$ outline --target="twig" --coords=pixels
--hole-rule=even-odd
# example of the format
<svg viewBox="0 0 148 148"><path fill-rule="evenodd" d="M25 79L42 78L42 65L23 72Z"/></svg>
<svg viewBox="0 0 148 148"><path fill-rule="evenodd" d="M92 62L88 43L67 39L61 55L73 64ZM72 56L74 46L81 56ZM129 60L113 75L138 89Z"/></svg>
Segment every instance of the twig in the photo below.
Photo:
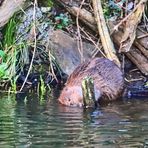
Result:
<svg viewBox="0 0 148 148"><path fill-rule="evenodd" d="M83 60L83 47L81 35L80 30L79 21L79 17L80 11L82 7L83 3L84 5L85 0L83 0L81 3L80 8L79 6L79 11L77 12L76 19L77 30L78 36L77 44L79 53L80 53L81 59L81 63Z"/></svg>
<svg viewBox="0 0 148 148"><path fill-rule="evenodd" d="M49 46L49 37L48 35L48 40L46 46L46 51L48 51L48 55L49 57L50 64L51 72L53 76L56 81L57 83L58 81L58 80L54 71L52 63L52 59L50 58L52 58L51 54L50 49L48 50Z"/></svg>
<svg viewBox="0 0 148 148"><path fill-rule="evenodd" d="M139 39L143 38L148 37L148 33L141 35L136 38Z"/></svg>
<svg viewBox="0 0 148 148"><path fill-rule="evenodd" d="M34 0L34 5L33 18L33 25L34 39L34 48L32 57L31 61L30 66L25 79L20 89L21 92L22 90L23 89L25 84L27 80L29 75L32 68L33 62L35 55L37 42L36 35L37 37L36 30L36 10L37 0Z"/></svg>
<svg viewBox="0 0 148 148"><path fill-rule="evenodd" d="M108 58L106 56L102 51L97 45L95 42L95 41L92 40L90 36L85 32L87 31L85 31L81 28L80 28L83 33L87 36L88 40L92 42L96 48L96 50L97 48L99 52L106 58Z"/></svg>

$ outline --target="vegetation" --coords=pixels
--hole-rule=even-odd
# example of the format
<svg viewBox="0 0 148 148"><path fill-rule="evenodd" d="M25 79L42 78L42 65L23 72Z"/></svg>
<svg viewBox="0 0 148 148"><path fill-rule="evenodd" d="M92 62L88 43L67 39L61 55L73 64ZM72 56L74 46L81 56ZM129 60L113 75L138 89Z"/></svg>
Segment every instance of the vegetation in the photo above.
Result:
<svg viewBox="0 0 148 148"><path fill-rule="evenodd" d="M126 1L127 0L122 0L120 1L120 5L114 2L116 1L113 0L108 0L110 1L105 1L107 2L103 3L103 11L106 18L108 19L114 16L118 17L122 17L122 13L123 11L122 7L123 5Z"/></svg>
<svg viewBox="0 0 148 148"><path fill-rule="evenodd" d="M46 7L52 7L54 4L53 0L47 0L41 1L43 0L38 0L39 5Z"/></svg>
<svg viewBox="0 0 148 148"><path fill-rule="evenodd" d="M15 43L15 34L17 23L16 17L14 14L14 17L10 19L10 20L6 26L5 26L3 30L4 38L1 44L0 57L1 57L0 72L0 79L3 80L11 80L14 75L15 75L16 71L17 53L18 55L19 48Z"/></svg>
<svg viewBox="0 0 148 148"><path fill-rule="evenodd" d="M17 30L21 24L21 18L17 15L15 14L4 27L2 31L3 35L3 40L1 41L0 48L0 83L6 83L10 82L9 85L10 83L11 92L17 92L17 79L26 72L23 71L30 71L27 69L25 69L27 63L28 65L31 60L29 56L33 56L31 52L27 50L30 48L35 49L36 53L34 54L41 52L44 57L44 60L49 60L49 56L43 49L45 47L41 47L39 41L37 41L38 45L34 45L34 41L29 43L26 39L23 38L25 32L28 33L29 34L34 24L32 23L38 22L37 18L34 18L37 20L33 20L36 22L31 22L31 24L24 30L26 31L21 33L23 34L16 34ZM39 80L41 85L39 85L42 96L45 92L45 85L42 78L43 77L45 73L45 69L41 67L44 65L37 66L41 68L37 69L36 67L36 65L33 64L30 68L31 68L31 73L39 72ZM42 3L44 4L49 7L53 6L53 2L50 0ZM61 25L63 28L66 24L66 18L61 16L60 18L62 21ZM48 86L49 91L50 90L50 86ZM34 63L35 59L32 58ZM52 56L50 59L53 59ZM27 74L29 75L30 73L30 72Z"/></svg>
<svg viewBox="0 0 148 148"><path fill-rule="evenodd" d="M67 15L60 13L58 17L57 15L55 18L55 24L57 29L62 29L68 26L71 22Z"/></svg>

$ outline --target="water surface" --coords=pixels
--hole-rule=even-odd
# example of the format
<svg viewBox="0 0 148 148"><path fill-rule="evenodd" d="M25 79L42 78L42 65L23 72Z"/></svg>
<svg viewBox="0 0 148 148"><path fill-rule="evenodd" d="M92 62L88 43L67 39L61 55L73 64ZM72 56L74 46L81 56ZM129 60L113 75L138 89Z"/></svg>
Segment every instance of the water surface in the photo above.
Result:
<svg viewBox="0 0 148 148"><path fill-rule="evenodd" d="M63 106L58 103L57 100L56 94L53 95L56 97L46 97L41 99L36 95L29 95L29 93L25 99L25 95L13 95L1 94L0 101L0 147L4 148L15 147L23 148L29 147L42 148L74 148L85 147L92 148L90 147L103 148L127 148L131 147L142 148L148 148L148 100L138 100L114 102L108 105L103 107L103 106L96 110L85 110L78 108L72 108Z"/></svg>

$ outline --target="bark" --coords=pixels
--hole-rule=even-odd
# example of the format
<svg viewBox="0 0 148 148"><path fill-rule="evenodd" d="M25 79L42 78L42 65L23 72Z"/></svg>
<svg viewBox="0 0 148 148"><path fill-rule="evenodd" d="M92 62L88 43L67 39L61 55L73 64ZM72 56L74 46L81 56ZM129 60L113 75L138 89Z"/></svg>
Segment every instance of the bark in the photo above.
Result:
<svg viewBox="0 0 148 148"><path fill-rule="evenodd" d="M95 105L96 102L95 99L94 84L93 79L91 77L87 77L82 80L82 85L83 99L84 107L86 108L91 107L95 107L96 103Z"/></svg>
<svg viewBox="0 0 148 148"><path fill-rule="evenodd" d="M121 22L114 27L114 28L118 29L119 26L124 23L124 25L122 37L120 45L119 52L126 52L130 51L130 49L134 41L135 40L137 27L142 17L143 12L144 12L147 0L141 0L136 6L132 12L127 15L124 19L120 21Z"/></svg>
<svg viewBox="0 0 148 148"><path fill-rule="evenodd" d="M96 22L92 14L88 11L84 9L79 9L79 7L75 6L70 6L63 0L55 0L58 2L64 7L65 7L65 8L68 12L76 17L79 11L79 20L81 20L83 22L94 31L97 32L97 27Z"/></svg>
<svg viewBox="0 0 148 148"><path fill-rule="evenodd" d="M104 51L108 59L111 59L109 60L113 61L120 67L121 65L119 61L117 55L116 57L116 52L112 41L111 40L108 30L105 20L103 13L103 10L101 5L101 1L99 0L94 0L92 1L93 5L95 19L97 23L98 30L101 40Z"/></svg>
<svg viewBox="0 0 148 148"><path fill-rule="evenodd" d="M146 58L143 54L137 47L133 46L132 46L130 51L128 52L123 53L134 63L143 74L148 75L148 58ZM119 31L113 34L114 42L116 42L117 45L120 46L120 43L122 38L121 38L123 34L121 31Z"/></svg>

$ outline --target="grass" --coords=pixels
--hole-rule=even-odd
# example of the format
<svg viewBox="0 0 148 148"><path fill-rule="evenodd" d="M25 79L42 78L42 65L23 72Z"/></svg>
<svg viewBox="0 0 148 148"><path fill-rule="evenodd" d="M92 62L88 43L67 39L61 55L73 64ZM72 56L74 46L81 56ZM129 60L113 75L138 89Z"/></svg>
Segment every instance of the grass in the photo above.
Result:
<svg viewBox="0 0 148 148"><path fill-rule="evenodd" d="M18 75L17 77L17 73L23 66L23 60L24 59L26 59L26 56L23 58L24 57L22 56L26 54L22 54L21 54L23 49L27 49L24 47L27 46L23 43L20 44L16 42L16 34L15 34L17 26L19 23L18 19L17 18L15 14L9 21L3 29L2 31L4 36L4 38L0 45L0 57L1 61L0 66L0 82L6 81L10 81L11 85L11 87L12 91L16 92L16 82ZM26 51L22 52L24 53Z"/></svg>
<svg viewBox="0 0 148 148"><path fill-rule="evenodd" d="M21 22L16 15L14 15L5 26L2 31L4 36L3 40L0 44L0 83L6 82L6 81L11 83L11 91L17 92L16 91L16 83L19 73L24 71L24 66L30 62L29 55L32 51L31 49L33 49L35 45L34 40L34 38L30 43L24 38L20 36L29 33L32 28L32 24L27 28L28 27L25 28L26 30L24 34L19 35L18 34L16 38L16 34L18 26ZM60 20L60 23L62 24L57 24L62 28L68 25L68 18L62 15L61 15L56 19ZM42 46L41 49L36 45L37 52L42 54L42 57L44 57L44 60L47 60L51 62L50 59L54 58L53 57L44 52L46 51L45 50L41 52L40 50L43 50ZM44 94L45 88L42 77L40 78L41 86L41 90L42 94ZM45 6L50 6L50 8L54 4L52 0L45 1L49 4ZM31 72L34 72L34 65L31 65ZM40 73L39 69L36 71ZM32 57L33 61L35 61L34 57L33 59ZM33 19L35 19L34 21L36 22L36 18ZM43 72L46 70L44 69L43 71L41 70ZM34 26L37 27L38 29L38 26ZM57 69L59 70L58 66ZM23 39L22 40L22 41L19 40Z"/></svg>
<svg viewBox="0 0 148 148"><path fill-rule="evenodd" d="M9 21L6 25L2 31L3 32L4 38L1 45L1 50L3 51L6 58L4 59L6 60L2 62L8 63L6 62L9 61L11 57L13 54L13 53L15 54L13 50L14 50L15 36L15 34L17 22L15 14ZM9 55L11 52L11 56Z"/></svg>
<svg viewBox="0 0 148 148"><path fill-rule="evenodd" d="M41 5L47 7L52 7L54 4L53 0L48 0L42 1L44 0L38 0L39 5Z"/></svg>

